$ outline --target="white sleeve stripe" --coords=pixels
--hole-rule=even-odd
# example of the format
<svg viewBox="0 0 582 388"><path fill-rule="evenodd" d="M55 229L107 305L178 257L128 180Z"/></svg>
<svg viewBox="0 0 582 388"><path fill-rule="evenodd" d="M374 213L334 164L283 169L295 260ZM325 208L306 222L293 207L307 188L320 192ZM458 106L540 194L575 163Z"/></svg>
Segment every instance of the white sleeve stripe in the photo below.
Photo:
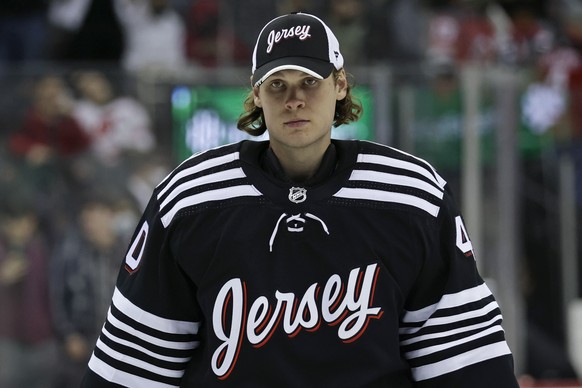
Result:
<svg viewBox="0 0 582 388"><path fill-rule="evenodd" d="M363 181L378 182L386 184L391 184L399 186L414 187L412 188L420 189L434 196L439 199L443 199L444 191L439 189L423 180L407 176L380 172L376 171L360 170L354 170L350 176L350 180L355 181Z"/></svg>
<svg viewBox="0 0 582 388"><path fill-rule="evenodd" d="M405 353L405 356L408 360L432 354L448 349L452 348L456 346L468 343L478 339L503 330L500 325L496 325L485 330L464 338L449 342L437 345L430 346Z"/></svg>
<svg viewBox="0 0 582 388"><path fill-rule="evenodd" d="M511 354L510 350L506 342L497 342L497 343L486 345L438 362L417 367L411 369L415 381L421 381L440 376L463 368L477 363L505 355Z"/></svg>
<svg viewBox="0 0 582 388"><path fill-rule="evenodd" d="M185 191L202 185L213 183L242 178L246 176L241 168L236 168L202 176L196 179L189 180L175 187L171 192L164 200L160 206L161 210L169 204L172 200ZM161 197L158 194L158 199Z"/></svg>
<svg viewBox="0 0 582 388"><path fill-rule="evenodd" d="M104 379L112 383L118 384L125 387L156 388L176 388L179 386L170 385L148 379L115 369L103 361L93 354L88 364L89 368Z"/></svg>
<svg viewBox="0 0 582 388"><path fill-rule="evenodd" d="M159 331L172 334L196 334L199 329L200 323L187 321L174 320L163 318L148 312L138 307L125 297L117 287L115 287L112 302L118 310L128 317L137 322L143 323L152 328Z"/></svg>
<svg viewBox="0 0 582 388"><path fill-rule="evenodd" d="M437 218L439 211L439 207L425 200L413 195L404 194L371 189L347 188L342 188L333 196L335 197L353 199L359 199L386 202L398 203L412 206L422 210Z"/></svg>
<svg viewBox="0 0 582 388"><path fill-rule="evenodd" d="M239 158L239 152L235 152L230 154L218 157L204 161L189 168L183 170L176 174L167 184L163 190L162 189L158 195L158 199L165 194L164 193L171 189L176 182L185 177L196 173L213 167L231 162Z"/></svg>
<svg viewBox="0 0 582 388"><path fill-rule="evenodd" d="M406 346L414 343L440 338L446 337L459 334L466 332L483 328L492 325L494 322L502 319L501 314L497 314L496 316L485 322L477 324L462 327L446 331L416 336L400 342L401 346Z"/></svg>
<svg viewBox="0 0 582 388"><path fill-rule="evenodd" d="M161 219L163 225L166 227L170 224L175 215L182 209L205 202L214 201L247 196L259 196L263 195L252 185L240 185L219 189L206 191L201 193L186 197L177 202Z"/></svg>
<svg viewBox="0 0 582 388"><path fill-rule="evenodd" d="M128 325L120 321L113 316L110 309L107 317L107 321L115 327L122 331L139 338L151 344L165 348L179 350L186 350L193 349L197 347L199 343L197 341L187 342L176 342L164 340L152 336L139 331Z"/></svg>
<svg viewBox="0 0 582 388"><path fill-rule="evenodd" d="M474 310L459 314L444 317L430 318L420 327L399 328L400 334L412 334L426 327L440 325L455 323L455 324L461 321L486 316L489 312L493 311L499 307L497 302L493 301L488 304L480 309Z"/></svg>
<svg viewBox="0 0 582 388"><path fill-rule="evenodd" d="M427 178L438 186L444 188L445 184L444 180L440 179L440 175L437 179L436 177L428 171L429 166L424 168L414 163L379 155L367 154L360 154L358 157L358 162L365 163L369 163L381 165L403 169L417 173Z"/></svg>
<svg viewBox="0 0 582 388"><path fill-rule="evenodd" d="M456 293L443 295L440 301L434 304L418 310L406 312L403 318L403 322L422 322L427 320L438 309L443 309L461 306L462 305L478 301L492 295L491 292L485 283Z"/></svg>
<svg viewBox="0 0 582 388"><path fill-rule="evenodd" d="M184 370L175 370L163 368L133 357L123 354L112 349L104 343L98 338L96 346L98 348L110 357L116 360L120 361L124 363L144 370L162 376L172 378L180 378L184 375Z"/></svg>
<svg viewBox="0 0 582 388"><path fill-rule="evenodd" d="M192 357L173 357L161 355L129 341L120 338L112 334L103 326L102 335L106 337L112 341L121 345L132 348L153 358L168 362L177 363L185 363L189 361Z"/></svg>

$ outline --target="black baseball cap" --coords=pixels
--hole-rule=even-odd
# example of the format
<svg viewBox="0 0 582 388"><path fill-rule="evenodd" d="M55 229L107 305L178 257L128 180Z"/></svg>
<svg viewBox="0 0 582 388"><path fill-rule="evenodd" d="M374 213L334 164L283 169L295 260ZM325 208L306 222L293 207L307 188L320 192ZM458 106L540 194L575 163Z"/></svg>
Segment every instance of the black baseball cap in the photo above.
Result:
<svg viewBox="0 0 582 388"><path fill-rule="evenodd" d="M293 13L277 17L272 20L261 30L254 49L252 61L252 86L258 86L272 74L280 70L291 69L302 71L320 79L328 78L334 68L338 70L342 68L344 61L339 49L339 42L329 27L320 19L313 15L305 13Z"/></svg>

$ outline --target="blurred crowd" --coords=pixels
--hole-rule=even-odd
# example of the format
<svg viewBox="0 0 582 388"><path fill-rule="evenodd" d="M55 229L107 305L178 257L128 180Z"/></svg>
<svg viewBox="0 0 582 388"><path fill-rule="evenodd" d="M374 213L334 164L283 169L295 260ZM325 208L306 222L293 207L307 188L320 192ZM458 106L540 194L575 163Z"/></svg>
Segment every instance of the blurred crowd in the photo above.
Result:
<svg viewBox="0 0 582 388"><path fill-rule="evenodd" d="M163 157L157 158L156 142L149 113L139 101L116 90L106 75L96 70L80 70L65 78L50 74L40 76L32 83L30 101L19 127L4 138L0 162L0 387L27 387L46 386L63 387L76 386L79 375L83 370L110 301L117 271L135 224L154 186L169 170Z"/></svg>
<svg viewBox="0 0 582 388"><path fill-rule="evenodd" d="M348 64L367 65L380 62L407 63L426 59L439 62L454 61L502 62L529 65L558 46L568 46L579 50L582 44L582 14L580 2L575 0L340 0L282 0L278 1L188 0L3 0L0 5L0 64L22 63L28 61L104 61L118 64L130 72L158 66L176 69L186 66L202 66L206 67L236 65L248 66L258 28L275 15L300 10L320 15L337 33Z"/></svg>
<svg viewBox="0 0 582 388"><path fill-rule="evenodd" d="M200 68L237 67L249 68L257 30L275 15L300 10L320 15L337 34L348 66L390 66L401 69L426 68L433 81L430 92L428 131L435 126L434 111L462 110L456 82L459 68L468 64L533 69L524 122L532 133L542 134L551 131L562 148L573 154L578 176L582 175L582 0L270 0L0 0L0 244L0 387L76 387L89 357L112 294L115 277L134 228L153 188L177 162L160 143L171 122L160 126L132 88L132 79L150 71L178 72ZM531 313L537 324L530 328L547 357L530 356L526 372L537 378L576 378L557 327L543 324L547 317L532 304ZM526 236L534 246L543 240L544 229L534 229ZM15 82L10 75L30 68L36 70ZM582 179L577 179L578 209L582 208ZM539 221L526 210L528 227ZM539 172L540 165L530 161L532 176Z"/></svg>

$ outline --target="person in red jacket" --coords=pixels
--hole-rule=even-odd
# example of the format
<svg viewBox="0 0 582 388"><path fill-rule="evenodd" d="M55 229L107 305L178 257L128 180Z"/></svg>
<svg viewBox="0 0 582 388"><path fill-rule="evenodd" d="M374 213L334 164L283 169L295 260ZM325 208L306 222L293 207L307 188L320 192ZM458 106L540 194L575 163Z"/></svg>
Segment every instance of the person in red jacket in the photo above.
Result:
<svg viewBox="0 0 582 388"><path fill-rule="evenodd" d="M91 139L83 130L77 121L69 114L71 107L70 99L68 95L65 82L57 76L49 75L40 79L34 87L33 100L20 129L13 133L9 140L9 148L15 155L24 157L31 163L36 165L43 164L55 156L69 157L79 154L88 149Z"/></svg>

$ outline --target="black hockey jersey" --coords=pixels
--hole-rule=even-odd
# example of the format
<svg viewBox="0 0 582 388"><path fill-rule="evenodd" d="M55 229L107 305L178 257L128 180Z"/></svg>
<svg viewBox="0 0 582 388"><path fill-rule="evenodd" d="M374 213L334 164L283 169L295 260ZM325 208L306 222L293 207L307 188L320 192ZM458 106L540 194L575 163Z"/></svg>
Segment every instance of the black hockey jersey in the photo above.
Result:
<svg viewBox="0 0 582 388"><path fill-rule="evenodd" d="M493 295L477 272L473 249L461 217L442 178L424 161L395 149L370 142L333 140L337 155L330 175L306 188L267 174L260 161L269 144L265 142L245 141L200 153L186 160L158 185L133 237L121 269L108 315L91 359L83 386L169 387L174 386L201 387L227 386L240 387L517 387L511 353L504 338L501 313Z"/></svg>

